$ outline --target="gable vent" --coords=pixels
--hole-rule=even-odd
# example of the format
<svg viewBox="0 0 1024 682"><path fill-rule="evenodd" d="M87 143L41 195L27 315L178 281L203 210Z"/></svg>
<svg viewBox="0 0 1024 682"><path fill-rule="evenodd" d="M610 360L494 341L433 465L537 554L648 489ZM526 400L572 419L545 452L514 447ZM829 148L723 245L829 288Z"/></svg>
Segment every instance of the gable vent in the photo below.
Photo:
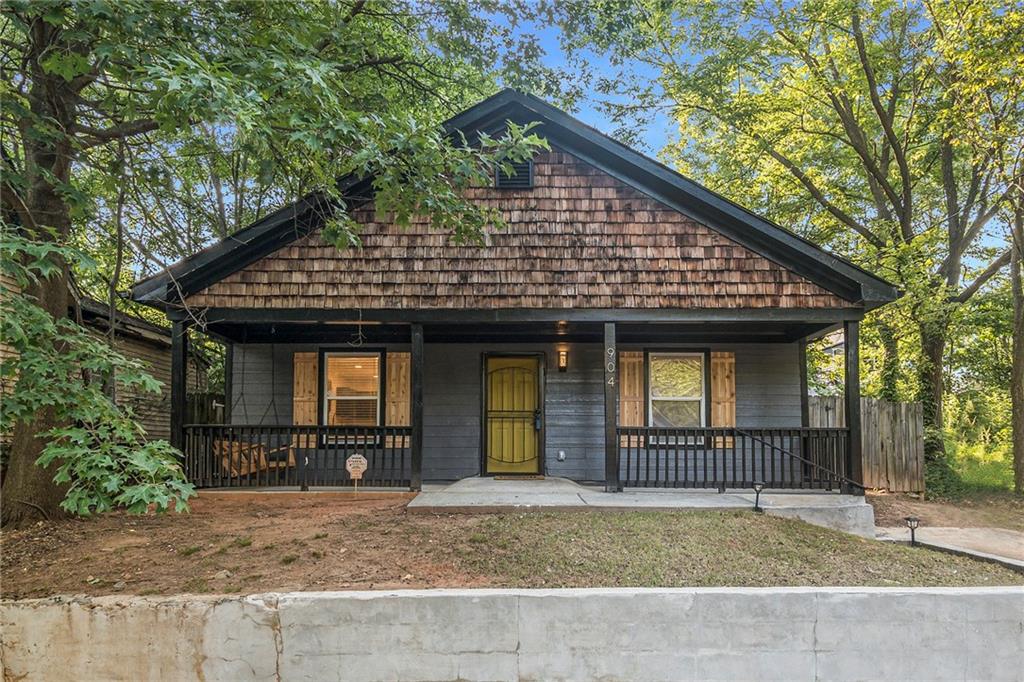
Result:
<svg viewBox="0 0 1024 682"><path fill-rule="evenodd" d="M533 164L532 159L520 162L512 163L511 167L514 172L506 175L500 167L497 171L496 178L496 187L504 189L527 189L533 187Z"/></svg>

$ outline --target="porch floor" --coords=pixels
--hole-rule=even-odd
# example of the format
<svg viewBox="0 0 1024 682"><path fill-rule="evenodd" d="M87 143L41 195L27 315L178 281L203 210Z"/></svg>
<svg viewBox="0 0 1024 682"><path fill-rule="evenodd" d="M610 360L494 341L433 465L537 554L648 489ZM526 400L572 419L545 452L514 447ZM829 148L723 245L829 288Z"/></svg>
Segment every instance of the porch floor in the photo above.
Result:
<svg viewBox="0 0 1024 682"><path fill-rule="evenodd" d="M699 490L675 489L644 489L613 493L604 492L603 487L584 485L562 478L529 479L519 480L480 477L463 479L451 484L424 484L422 490L407 506L408 511L415 513L490 513L508 511L605 510L609 511L638 510L734 509L749 510L753 508L755 495L753 491L731 490L721 493ZM768 515L796 518L811 523L871 538L875 535L873 509L862 496L814 492L764 490L760 496L760 505Z"/></svg>

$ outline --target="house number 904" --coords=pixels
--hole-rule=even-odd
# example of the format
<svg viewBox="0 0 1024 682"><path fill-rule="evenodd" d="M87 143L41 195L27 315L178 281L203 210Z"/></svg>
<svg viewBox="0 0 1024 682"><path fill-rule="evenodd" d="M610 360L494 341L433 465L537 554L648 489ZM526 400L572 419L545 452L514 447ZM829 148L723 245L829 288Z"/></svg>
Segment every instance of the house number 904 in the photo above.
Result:
<svg viewBox="0 0 1024 682"><path fill-rule="evenodd" d="M607 347L606 352L607 359L606 361L607 385L615 385L616 361L616 349L613 347Z"/></svg>

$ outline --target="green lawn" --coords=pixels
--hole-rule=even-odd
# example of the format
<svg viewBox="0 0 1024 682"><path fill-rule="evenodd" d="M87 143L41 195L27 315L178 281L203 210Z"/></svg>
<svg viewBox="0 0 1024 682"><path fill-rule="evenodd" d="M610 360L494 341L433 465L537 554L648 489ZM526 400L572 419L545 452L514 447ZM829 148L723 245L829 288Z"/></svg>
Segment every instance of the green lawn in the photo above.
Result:
<svg viewBox="0 0 1024 682"><path fill-rule="evenodd" d="M501 585L539 587L632 586L921 585L971 585L1024 584L1024 576L997 566L923 549L871 541L795 521L745 512L675 512L568 513L492 516L481 522L463 545L456 548L460 562L476 573L492 576L491 581Z"/></svg>

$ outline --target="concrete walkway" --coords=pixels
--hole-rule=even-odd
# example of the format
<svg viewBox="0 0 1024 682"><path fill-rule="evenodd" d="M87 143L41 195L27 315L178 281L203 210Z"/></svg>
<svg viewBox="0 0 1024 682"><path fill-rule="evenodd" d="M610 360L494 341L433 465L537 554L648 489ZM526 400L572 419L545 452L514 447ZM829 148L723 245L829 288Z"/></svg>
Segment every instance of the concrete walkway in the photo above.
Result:
<svg viewBox="0 0 1024 682"><path fill-rule="evenodd" d="M993 561L1024 572L1024 533L1005 529L987 528L919 527L916 532L916 538L919 544L935 549L973 556L984 560ZM910 542L910 531L904 527L881 527L876 530L878 539L890 541Z"/></svg>
<svg viewBox="0 0 1024 682"><path fill-rule="evenodd" d="M585 486L563 478L547 478L540 480L504 480L483 477L464 479L451 484L424 484L422 492L406 506L411 513L492 513L505 511L610 510L753 509L755 496L753 491L732 490L721 493L704 490L654 489L631 490L621 493L607 493L599 486ZM873 509L862 496L794 491L766 491L760 495L760 504L767 514L792 518L870 538L875 536Z"/></svg>

